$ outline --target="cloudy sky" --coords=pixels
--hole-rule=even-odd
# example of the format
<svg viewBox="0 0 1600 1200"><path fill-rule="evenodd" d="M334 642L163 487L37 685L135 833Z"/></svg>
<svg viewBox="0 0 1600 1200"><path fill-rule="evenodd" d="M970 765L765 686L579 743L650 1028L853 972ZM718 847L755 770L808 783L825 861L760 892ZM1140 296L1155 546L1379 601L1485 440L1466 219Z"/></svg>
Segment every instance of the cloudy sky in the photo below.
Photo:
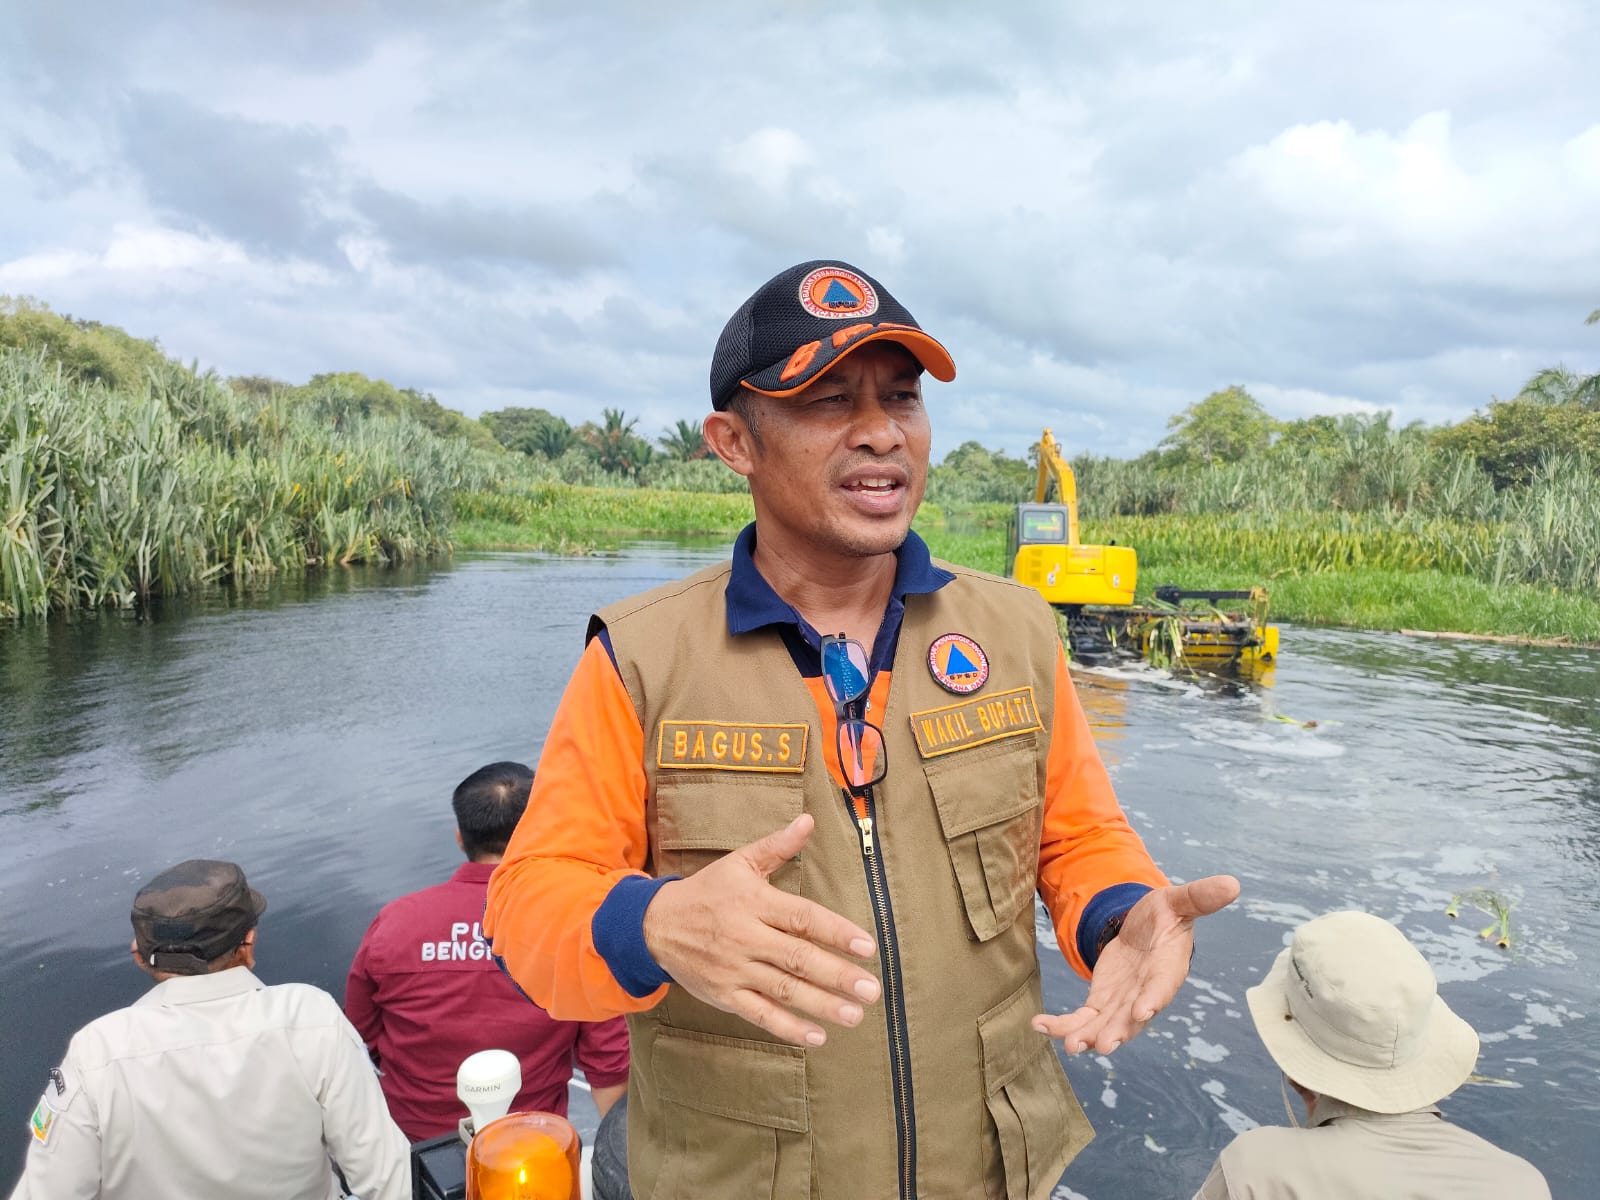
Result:
<svg viewBox="0 0 1600 1200"><path fill-rule="evenodd" d="M222 372L302 381L318 371L356 370L422 389L467 412L536 404L578 421L620 405L649 433L706 410L709 351L726 316L765 278L802 258L840 257L879 277L955 354L958 380L930 386L939 454L970 437L1020 454L1048 422L1073 450L1136 454L1160 440L1168 416L1219 387L1242 382L1277 416L1391 408L1401 421L1458 419L1550 363L1600 371L1600 327L1582 325L1600 296L1600 11L1588 0L1343 0L1339 3L820 2L465 3L256 0L138 4L0 0L0 290L124 327Z"/></svg>

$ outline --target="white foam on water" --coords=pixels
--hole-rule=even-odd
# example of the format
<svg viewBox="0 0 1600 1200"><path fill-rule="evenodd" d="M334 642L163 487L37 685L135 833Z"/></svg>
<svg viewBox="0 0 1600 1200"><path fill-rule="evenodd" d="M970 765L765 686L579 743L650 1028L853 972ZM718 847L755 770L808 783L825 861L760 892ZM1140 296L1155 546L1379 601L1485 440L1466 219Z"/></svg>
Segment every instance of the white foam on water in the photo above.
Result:
<svg viewBox="0 0 1600 1200"><path fill-rule="evenodd" d="M1233 754L1253 754L1265 757L1303 761L1325 760L1344 756L1347 747L1337 742L1317 736L1318 731L1280 723L1265 727L1257 723L1225 720L1192 721L1184 726L1195 742L1226 745Z"/></svg>
<svg viewBox="0 0 1600 1200"><path fill-rule="evenodd" d="M1258 1127L1259 1123L1241 1110L1226 1102L1223 1098L1226 1094L1226 1087L1220 1080L1208 1079L1201 1084L1201 1091L1207 1094L1218 1109L1224 1123L1233 1133L1238 1134Z"/></svg>
<svg viewBox="0 0 1600 1200"><path fill-rule="evenodd" d="M1109 1109L1115 1109L1117 1104L1117 1093L1114 1087L1110 1083L1106 1083L1103 1088L1100 1099L1103 1106Z"/></svg>
<svg viewBox="0 0 1600 1200"><path fill-rule="evenodd" d="M1189 1033L1193 1034L1201 1022L1197 1022L1192 1016L1177 1012L1170 1008L1165 1013L1167 1021L1183 1025Z"/></svg>
<svg viewBox="0 0 1600 1200"><path fill-rule="evenodd" d="M1205 1062L1214 1064L1222 1061L1229 1056L1229 1051L1222 1045L1207 1042L1197 1036L1190 1038L1185 1049L1190 1057Z"/></svg>
<svg viewBox="0 0 1600 1200"><path fill-rule="evenodd" d="M1152 1135L1146 1132L1144 1136L1144 1144L1147 1149L1154 1153L1166 1155L1167 1149L1156 1142Z"/></svg>
<svg viewBox="0 0 1600 1200"><path fill-rule="evenodd" d="M1530 1003L1525 1006L1525 1013L1532 1024L1560 1027L1563 1023L1555 1010L1543 1004L1535 1003Z"/></svg>
<svg viewBox="0 0 1600 1200"><path fill-rule="evenodd" d="M1493 869L1494 859L1492 852L1482 847L1473 845L1448 845L1439 848L1433 870L1443 876L1466 878L1475 878L1488 875Z"/></svg>
<svg viewBox="0 0 1600 1200"><path fill-rule="evenodd" d="M1440 983L1475 982L1505 969L1509 960L1506 953L1460 926L1451 926L1442 931L1428 929L1406 931L1410 940L1429 962Z"/></svg>
<svg viewBox="0 0 1600 1200"><path fill-rule="evenodd" d="M1283 925L1294 928L1312 919L1316 914L1303 905L1287 902L1253 898L1249 898L1244 901L1245 912L1249 918ZM1286 933L1283 944L1288 946L1290 938Z"/></svg>
<svg viewBox="0 0 1600 1200"><path fill-rule="evenodd" d="M1050 1193L1049 1200L1090 1200L1085 1195L1064 1184L1059 1184Z"/></svg>
<svg viewBox="0 0 1600 1200"><path fill-rule="evenodd" d="M1192 681L1175 676L1166 668L1157 668L1144 661L1136 661L1124 664L1108 665L1104 664L1091 666L1072 664L1072 670L1077 673L1108 679L1145 684L1176 694L1204 696L1206 690Z"/></svg>
<svg viewBox="0 0 1600 1200"><path fill-rule="evenodd" d="M1188 984L1212 1000L1221 1001L1229 1003L1237 1003L1236 998L1232 995L1208 981L1191 974L1188 978Z"/></svg>
<svg viewBox="0 0 1600 1200"><path fill-rule="evenodd" d="M1533 1026L1528 1024L1520 1024L1503 1031L1480 1032L1480 1042L1493 1043L1504 1041L1510 1038L1516 1038L1520 1040L1536 1040L1536 1035L1533 1031Z"/></svg>

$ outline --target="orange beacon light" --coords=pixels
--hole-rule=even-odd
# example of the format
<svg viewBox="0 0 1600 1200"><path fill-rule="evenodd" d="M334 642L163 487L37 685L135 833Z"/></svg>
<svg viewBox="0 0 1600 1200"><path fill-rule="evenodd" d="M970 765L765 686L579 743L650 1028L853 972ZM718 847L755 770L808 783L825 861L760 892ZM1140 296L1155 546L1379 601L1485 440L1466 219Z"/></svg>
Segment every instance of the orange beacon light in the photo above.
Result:
<svg viewBox="0 0 1600 1200"><path fill-rule="evenodd" d="M563 1117L543 1112L513 1113L490 1122L477 1132L467 1148L465 1175L465 1200L581 1200L579 1139L573 1126Z"/></svg>
<svg viewBox="0 0 1600 1200"><path fill-rule="evenodd" d="M517 1057L506 1050L494 1049L475 1053L462 1062L457 1075L458 1095L471 1114L461 1122L461 1137L466 1143L464 1191L466 1200L582 1200L579 1139L574 1127L564 1117L542 1112L506 1113L521 1087L521 1069Z"/></svg>

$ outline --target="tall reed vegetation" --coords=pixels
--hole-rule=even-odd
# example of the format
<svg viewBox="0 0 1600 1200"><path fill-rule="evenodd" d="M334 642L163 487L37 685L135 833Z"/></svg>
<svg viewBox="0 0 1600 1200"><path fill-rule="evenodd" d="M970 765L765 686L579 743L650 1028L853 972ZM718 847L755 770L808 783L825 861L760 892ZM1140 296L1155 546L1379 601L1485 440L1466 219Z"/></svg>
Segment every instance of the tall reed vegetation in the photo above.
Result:
<svg viewBox="0 0 1600 1200"><path fill-rule="evenodd" d="M1520 398L1444 431L1394 427L1387 417L1320 417L1282 427L1271 442L1257 428L1236 459L1215 451L1226 438L1200 438L1129 461L1083 456L1073 460L1085 542L1131 545L1139 552L1141 592L1163 582L1198 588L1269 584L1275 611L1301 620L1341 620L1346 623L1600 638L1600 455L1566 432L1585 429L1590 411L1571 401L1530 416L1527 406L1544 402ZM1004 574L1005 532L1015 500L1033 494L1033 469L970 443L953 451L931 475L928 506L917 524L939 555Z"/></svg>
<svg viewBox="0 0 1600 1200"><path fill-rule="evenodd" d="M85 379L40 350L0 349L0 617L39 616L53 610L133 606L152 596L180 594L215 580L243 581L308 565L402 560L446 549L452 497L459 490L492 481L499 451L478 450L459 440L440 438L408 418L346 414L339 427L316 406L280 392L255 397L164 360L149 364L138 383Z"/></svg>
<svg viewBox="0 0 1600 1200"><path fill-rule="evenodd" d="M1547 449L1532 465L1527 482L1500 487L1472 454L1440 447L1423 429L1394 429L1384 415L1329 422L1336 435L1314 443L1285 444L1234 462L1169 467L1147 460L1122 461L1084 456L1074 460L1086 536L1148 548L1176 538L1191 554L1231 559L1256 570L1322 572L1363 565L1467 574L1493 584L1521 582L1600 593L1600 457L1584 450Z"/></svg>

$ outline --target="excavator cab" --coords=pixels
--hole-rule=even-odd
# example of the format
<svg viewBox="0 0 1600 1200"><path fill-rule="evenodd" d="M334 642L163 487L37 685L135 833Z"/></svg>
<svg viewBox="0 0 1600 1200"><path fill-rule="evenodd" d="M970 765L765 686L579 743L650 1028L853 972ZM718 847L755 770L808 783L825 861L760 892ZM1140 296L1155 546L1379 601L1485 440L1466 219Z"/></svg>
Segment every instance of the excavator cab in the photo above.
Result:
<svg viewBox="0 0 1600 1200"><path fill-rule="evenodd" d="M1114 545L1084 545L1068 540L1073 524L1067 504L1026 503L1018 505L1011 529L1009 555L1013 577L1039 591L1053 605L1072 607L1087 605L1123 606L1132 604L1137 580L1137 560L1134 548Z"/></svg>
<svg viewBox="0 0 1600 1200"><path fill-rule="evenodd" d="M1076 609L1086 605L1127 606L1133 603L1137 574L1136 552L1130 547L1110 545L1084 545L1079 542L1075 476L1048 428L1038 446L1038 474L1033 502L1018 504L1010 530L1008 556L1012 576L1037 590L1053 605ZM1058 501L1050 501L1052 490Z"/></svg>

